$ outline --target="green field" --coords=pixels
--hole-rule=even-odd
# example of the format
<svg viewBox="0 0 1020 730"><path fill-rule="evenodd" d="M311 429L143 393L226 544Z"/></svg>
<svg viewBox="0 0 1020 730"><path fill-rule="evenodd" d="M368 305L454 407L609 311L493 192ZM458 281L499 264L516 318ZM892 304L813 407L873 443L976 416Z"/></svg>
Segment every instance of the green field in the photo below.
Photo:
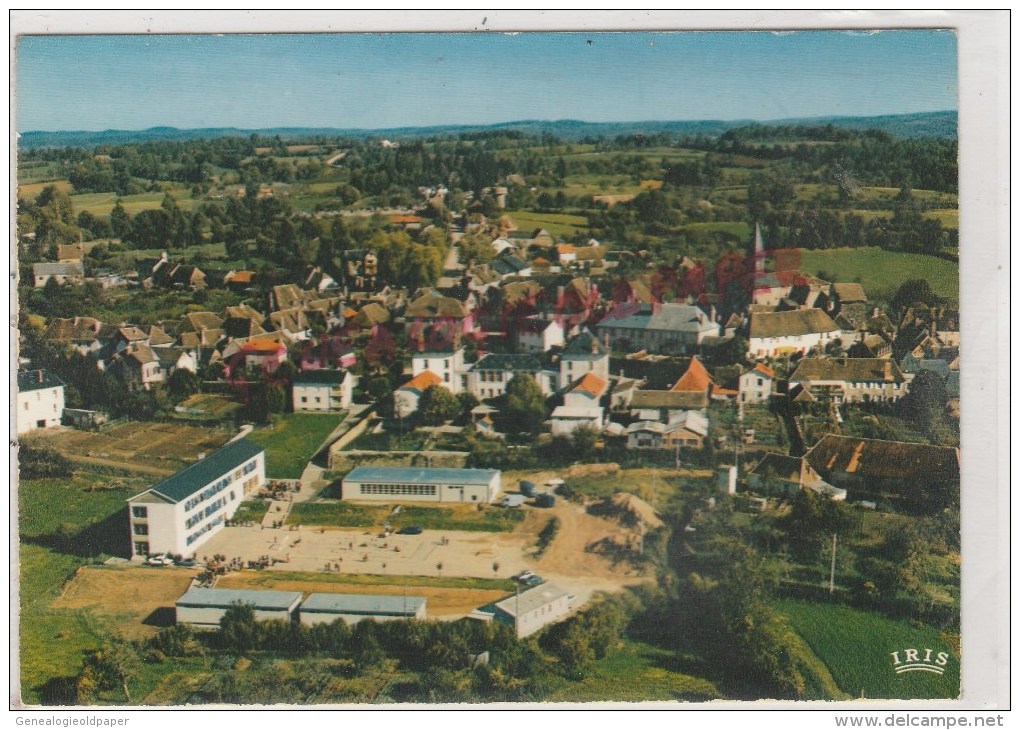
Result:
<svg viewBox="0 0 1020 730"><path fill-rule="evenodd" d="M323 414L296 413L279 416L271 427L259 428L248 435L248 439L266 448L266 463L267 477L273 479L299 479L305 466L329 435L342 421L346 414Z"/></svg>
<svg viewBox="0 0 1020 730"><path fill-rule="evenodd" d="M292 581L304 583L342 584L353 585L394 585L394 576L360 574L281 571L274 570L247 576L246 584L254 588L273 589L277 584ZM408 587L454 588L461 589L513 591L517 585L514 581L506 579L454 577L399 576L399 584Z"/></svg>
<svg viewBox="0 0 1020 730"><path fill-rule="evenodd" d="M562 237L571 236L586 229L588 225L587 218L583 216L563 214L554 214L536 213L528 211L505 211L518 226L519 231L529 233L538 228L545 228L553 237Z"/></svg>
<svg viewBox="0 0 1020 730"><path fill-rule="evenodd" d="M316 526L345 527L365 527L380 526L388 519L397 530L405 526L416 525L428 530L477 531L491 532L512 531L524 518L524 511L489 507L482 510L403 505L399 514L391 517L393 505L370 505L345 502L319 503L304 502L294 504L287 518L287 523Z"/></svg>
<svg viewBox="0 0 1020 730"><path fill-rule="evenodd" d="M908 698L927 699L958 697L960 689L960 670L959 657L953 655L949 642L956 642L956 637L943 636L936 627L914 626L907 622L892 620L877 614L839 605L823 605L790 600L776 601L775 608L788 617L792 626L804 639L814 652L827 666L840 689L855 698L882 699ZM922 658L926 649L931 649L933 658L940 652L947 652L949 656L944 676L925 671L895 674L892 653L898 651L902 660L903 650L908 648L920 649Z"/></svg>
<svg viewBox="0 0 1020 730"><path fill-rule="evenodd" d="M88 612L50 609L50 604L76 569L87 562L89 557L112 553L125 554L127 534L125 500L148 486L148 480L103 475L79 470L72 479L21 480L18 485L20 542L19 567L21 685L25 702L38 703L44 699L42 686L52 678L72 676L80 670L82 652L99 646L106 634ZM118 527L116 516L124 515L123 530L110 529ZM119 484L118 488L108 488L111 483Z"/></svg>
<svg viewBox="0 0 1020 730"><path fill-rule="evenodd" d="M870 299L890 299L902 283L911 279L927 279L935 293L953 303L959 302L959 265L952 262L920 254L886 251L875 247L816 250L800 249L801 257L800 270L812 274L822 271L836 277L836 281L847 282L860 281Z"/></svg>
<svg viewBox="0 0 1020 730"><path fill-rule="evenodd" d="M624 641L604 658L595 663L590 674L581 681L565 684L545 699L552 702L603 702L678 701L701 702L724 698L712 681L682 673L675 669L674 652L637 641Z"/></svg>
<svg viewBox="0 0 1020 730"><path fill-rule="evenodd" d="M684 225L677 229L678 232L724 232L729 233L741 240L749 239L753 232L749 224L742 222L732 221L734 222L709 222L689 223Z"/></svg>
<svg viewBox="0 0 1020 730"><path fill-rule="evenodd" d="M96 216L108 216L114 207L118 197L115 192L107 193L90 193L71 196L73 207L76 214L87 211ZM133 215L143 210L156 209L160 207L165 194L163 191L158 191L120 197L124 210L129 214ZM180 210L189 211L196 203L191 197L191 191L182 187L170 190Z"/></svg>

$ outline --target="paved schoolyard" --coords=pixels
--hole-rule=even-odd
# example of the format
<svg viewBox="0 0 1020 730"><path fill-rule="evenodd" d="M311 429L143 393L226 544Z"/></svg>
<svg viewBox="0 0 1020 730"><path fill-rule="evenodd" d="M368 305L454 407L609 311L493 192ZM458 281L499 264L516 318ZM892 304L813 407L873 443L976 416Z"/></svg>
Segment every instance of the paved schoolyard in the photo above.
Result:
<svg viewBox="0 0 1020 730"><path fill-rule="evenodd" d="M450 576L462 577L505 578L534 564L525 554L530 546L527 536L509 533L426 531L419 535L383 535L360 528L267 528L257 525L253 527L227 527L218 533L198 551L199 560L215 554L225 555L228 559L239 558L246 563L266 555L277 562L269 569L322 572L335 572L383 575Z"/></svg>

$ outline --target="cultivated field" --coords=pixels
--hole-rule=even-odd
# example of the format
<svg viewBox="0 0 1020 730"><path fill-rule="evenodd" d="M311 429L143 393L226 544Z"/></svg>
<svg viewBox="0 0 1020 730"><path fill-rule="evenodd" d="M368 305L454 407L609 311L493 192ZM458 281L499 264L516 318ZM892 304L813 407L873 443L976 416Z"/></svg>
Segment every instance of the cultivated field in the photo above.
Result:
<svg viewBox="0 0 1020 730"><path fill-rule="evenodd" d="M243 406L240 402L223 395L207 393L196 393L179 404L176 415L182 418L223 419L229 418Z"/></svg>
<svg viewBox="0 0 1020 730"><path fill-rule="evenodd" d="M211 451L227 442L232 434L227 432L171 423L127 422L114 425L97 432L75 430L63 428L43 430L24 437L24 442L34 445L44 445L54 449L67 458L80 463L154 475L170 474L191 463L201 454Z"/></svg>

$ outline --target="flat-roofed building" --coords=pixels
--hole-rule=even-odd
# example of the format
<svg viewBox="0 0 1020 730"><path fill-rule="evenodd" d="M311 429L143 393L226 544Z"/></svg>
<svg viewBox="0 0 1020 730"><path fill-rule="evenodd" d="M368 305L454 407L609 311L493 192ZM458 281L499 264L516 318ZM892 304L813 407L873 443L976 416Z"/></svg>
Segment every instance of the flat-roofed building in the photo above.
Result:
<svg viewBox="0 0 1020 730"><path fill-rule="evenodd" d="M342 484L342 499L352 500L477 503L492 503L501 489L501 474L500 470L484 469L429 468L397 467L357 467L344 478Z"/></svg>
<svg viewBox="0 0 1020 730"><path fill-rule="evenodd" d="M231 605L246 604L253 607L256 620L292 620L301 600L302 592L227 589L191 587L175 602L176 618L177 624L185 624L200 628L218 628L222 618Z"/></svg>
<svg viewBox="0 0 1020 730"><path fill-rule="evenodd" d="M265 481L264 448L242 438L229 443L128 500L132 553L133 558L156 554L193 555L197 549L223 527L226 520L232 517L245 497L257 490Z"/></svg>
<svg viewBox="0 0 1020 730"><path fill-rule="evenodd" d="M378 621L401 620L411 619L424 620L427 616L426 610L427 598L418 596L351 594L313 593L302 603L299 611L301 624L309 625L332 623L340 619L350 626L368 618Z"/></svg>
<svg viewBox="0 0 1020 730"><path fill-rule="evenodd" d="M548 583L519 593L497 602L482 607L472 612L468 617L485 621L494 621L513 626L518 638L523 638L537 632L545 626L558 620L570 611L575 596L554 584Z"/></svg>

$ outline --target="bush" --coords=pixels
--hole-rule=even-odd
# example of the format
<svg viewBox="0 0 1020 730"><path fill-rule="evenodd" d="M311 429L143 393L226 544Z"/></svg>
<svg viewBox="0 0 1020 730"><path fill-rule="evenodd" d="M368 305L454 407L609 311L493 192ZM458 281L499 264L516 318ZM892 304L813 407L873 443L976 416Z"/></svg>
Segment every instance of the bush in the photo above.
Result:
<svg viewBox="0 0 1020 730"><path fill-rule="evenodd" d="M61 478L68 478L72 476L73 470L71 462L52 449L27 446L22 446L19 450L19 469L21 478L30 479Z"/></svg>

